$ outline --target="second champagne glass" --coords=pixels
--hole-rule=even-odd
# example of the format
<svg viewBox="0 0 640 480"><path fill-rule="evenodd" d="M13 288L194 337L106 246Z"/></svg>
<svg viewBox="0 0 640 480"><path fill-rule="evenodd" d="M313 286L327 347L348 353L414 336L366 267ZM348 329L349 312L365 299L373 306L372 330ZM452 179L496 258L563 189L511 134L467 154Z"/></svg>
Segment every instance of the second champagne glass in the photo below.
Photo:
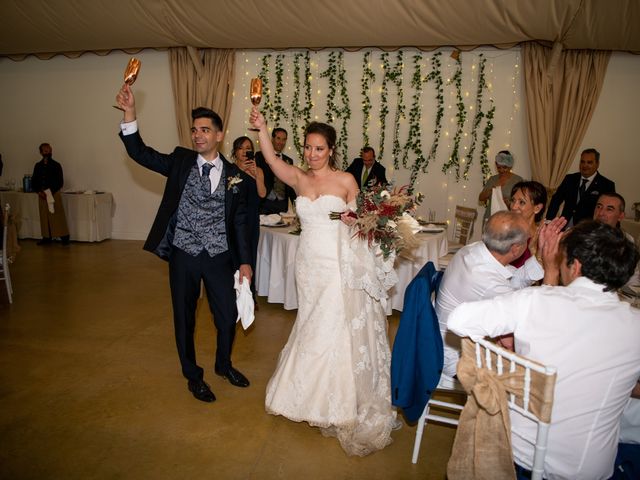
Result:
<svg viewBox="0 0 640 480"><path fill-rule="evenodd" d="M250 98L251 102L254 106L258 106L260 104L262 97L262 80L259 78L252 78L250 85ZM255 128L249 128L249 130L254 131L259 131Z"/></svg>
<svg viewBox="0 0 640 480"><path fill-rule="evenodd" d="M141 65L141 61L133 56L129 61L126 68L123 76L124 78L124 83L130 86L135 82L139 73ZM117 109L122 110L119 106L113 104L113 107Z"/></svg>

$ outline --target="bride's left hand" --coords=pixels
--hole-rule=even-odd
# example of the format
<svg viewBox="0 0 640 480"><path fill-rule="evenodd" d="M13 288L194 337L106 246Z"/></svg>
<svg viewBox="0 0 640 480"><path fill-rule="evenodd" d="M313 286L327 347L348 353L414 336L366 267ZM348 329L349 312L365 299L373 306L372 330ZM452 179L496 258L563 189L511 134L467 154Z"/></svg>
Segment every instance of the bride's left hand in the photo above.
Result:
<svg viewBox="0 0 640 480"><path fill-rule="evenodd" d="M341 221L347 225L350 226L354 225L356 223L357 219L354 212L350 210L347 210L341 214L340 217Z"/></svg>

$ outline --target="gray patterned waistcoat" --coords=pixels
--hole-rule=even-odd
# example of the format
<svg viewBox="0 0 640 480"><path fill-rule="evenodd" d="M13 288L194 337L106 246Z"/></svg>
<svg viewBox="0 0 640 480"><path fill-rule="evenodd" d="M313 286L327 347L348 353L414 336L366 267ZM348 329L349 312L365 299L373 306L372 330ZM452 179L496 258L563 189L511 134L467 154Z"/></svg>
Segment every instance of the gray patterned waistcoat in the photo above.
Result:
<svg viewBox="0 0 640 480"><path fill-rule="evenodd" d="M191 255L196 256L204 249L212 257L228 250L225 220L225 195L226 181L224 163L220 181L215 191L211 193L211 185L209 175L211 165L203 164L203 176L199 176L199 169L196 163L190 172L179 203L176 228L173 245Z"/></svg>

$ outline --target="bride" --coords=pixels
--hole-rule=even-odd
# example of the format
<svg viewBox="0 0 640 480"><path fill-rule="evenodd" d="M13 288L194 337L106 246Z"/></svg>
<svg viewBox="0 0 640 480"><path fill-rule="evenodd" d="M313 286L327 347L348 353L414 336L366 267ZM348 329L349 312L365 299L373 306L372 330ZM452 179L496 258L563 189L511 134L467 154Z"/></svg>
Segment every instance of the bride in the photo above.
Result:
<svg viewBox="0 0 640 480"><path fill-rule="evenodd" d="M391 443L390 435L397 414L391 407L390 382L390 353L387 335L386 317L381 300L385 301L389 284L384 282L393 272L388 264L381 266L381 257L377 258L364 241L354 238L349 226L356 221L343 212L340 221L330 220L331 211L345 212L354 208L358 188L353 176L338 169L335 156L336 132L330 125L312 122L305 132L304 157L310 169L304 171L281 160L274 154L264 117L254 107L249 120L259 132L259 139L265 159L276 175L297 192L296 207L302 227L295 269L299 307L297 317L289 338L279 357L276 369L266 388L266 412L320 427L324 435L337 437L347 454L364 456Z"/></svg>

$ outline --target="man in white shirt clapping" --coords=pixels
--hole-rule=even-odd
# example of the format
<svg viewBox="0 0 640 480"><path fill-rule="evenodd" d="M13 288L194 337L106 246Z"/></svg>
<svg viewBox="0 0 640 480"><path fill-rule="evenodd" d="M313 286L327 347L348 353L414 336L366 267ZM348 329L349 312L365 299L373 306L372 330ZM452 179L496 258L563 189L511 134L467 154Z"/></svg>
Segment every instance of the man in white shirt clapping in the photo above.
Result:
<svg viewBox="0 0 640 480"><path fill-rule="evenodd" d="M526 248L529 237L529 228L523 217L516 212L497 212L486 222L481 241L465 246L455 254L445 272L437 295L436 310L444 345L443 383L448 383L455 374L460 354L460 339L455 335L447 332L447 321L450 314L460 303L487 299L529 286L535 281L542 280L545 275L545 270L535 257L530 257L521 268L517 269L509 264L521 256ZM538 251L542 251L541 246L550 235L555 237L559 235L566 222L562 216L541 227ZM544 266L548 270L556 267L554 259L549 259L550 264ZM557 271L554 277L545 279L546 284L557 280Z"/></svg>
<svg viewBox="0 0 640 480"><path fill-rule="evenodd" d="M568 231L558 246L550 243L545 246L547 254L560 253L560 276L564 287L546 286L528 288L488 300L462 304L449 316L448 329L459 335L473 338L492 337L514 333L516 352L532 360L557 367L557 378L552 416L543 476L548 479L607 479L612 475L618 439L620 417L640 374L640 311L619 299L615 290L625 284L635 269L640 255L634 244L626 239L621 231L599 222L585 221ZM536 429L534 423L516 412L511 411L512 444L515 462L525 469L531 469Z"/></svg>

